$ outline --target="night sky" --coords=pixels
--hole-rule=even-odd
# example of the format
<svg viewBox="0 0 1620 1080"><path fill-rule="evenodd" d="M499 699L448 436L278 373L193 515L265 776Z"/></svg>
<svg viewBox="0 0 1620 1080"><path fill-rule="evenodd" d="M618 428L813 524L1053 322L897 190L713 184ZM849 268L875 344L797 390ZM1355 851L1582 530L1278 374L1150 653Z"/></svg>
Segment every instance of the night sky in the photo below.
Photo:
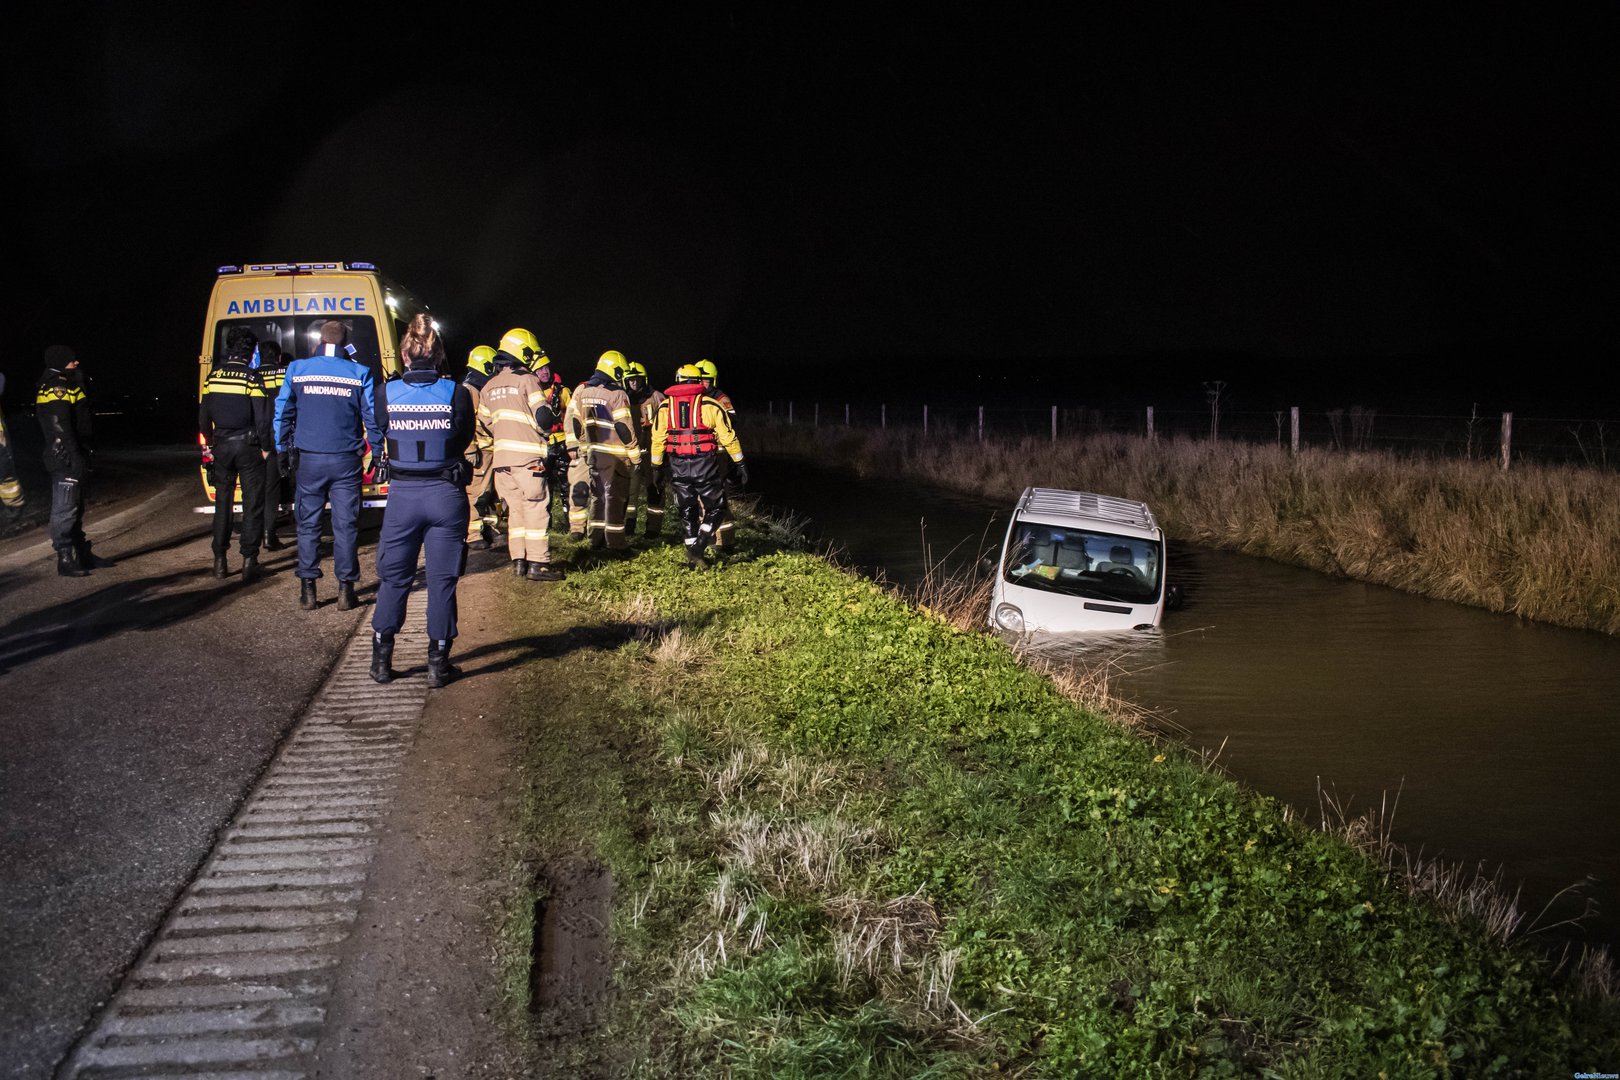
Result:
<svg viewBox="0 0 1620 1080"><path fill-rule="evenodd" d="M1474 4L1418 19L1242 7L1242 15L1144 4L1145 17L1049 18L941 5L916 18L736 5L689 5L650 17L615 8L589 17L536 7L532 26L473 19L448 6L421 18L336 4L215 5L182 15L150 4L67 5L7 33L4 61L8 206L4 368L14 385L32 382L44 344L74 344L104 393L192 394L206 300L218 263L273 260L369 259L431 303L458 355L517 324L532 328L570 378L583 377L603 348L619 348L664 380L677 363L710 355L738 398L821 397L1092 394L1145 403L1193 396L1212 378L1258 408L1295 403L1466 413L1470 403L1617 416L1614 18Z"/></svg>

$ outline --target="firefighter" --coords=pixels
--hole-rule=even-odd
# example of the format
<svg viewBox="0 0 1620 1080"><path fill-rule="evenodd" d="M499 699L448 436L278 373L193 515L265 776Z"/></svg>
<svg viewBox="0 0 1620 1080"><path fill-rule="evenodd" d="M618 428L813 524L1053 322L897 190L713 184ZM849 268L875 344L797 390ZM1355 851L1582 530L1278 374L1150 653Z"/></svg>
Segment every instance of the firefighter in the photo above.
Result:
<svg viewBox="0 0 1620 1080"><path fill-rule="evenodd" d="M627 547L624 520L631 471L639 465L642 456L631 403L623 388L626 366L625 356L615 349L603 352L593 373L574 395L567 438L570 449L576 451L589 470L588 488L583 492L575 484L570 499L589 503L588 529L591 548L619 551Z"/></svg>
<svg viewBox="0 0 1620 1080"><path fill-rule="evenodd" d="M88 575L92 569L111 565L109 561L95 557L82 528L85 484L90 472L91 419L79 359L70 347L55 344L44 351L45 369L36 386L36 415L44 435L43 463L51 479L52 494L50 532L59 574L76 578Z"/></svg>
<svg viewBox="0 0 1620 1080"><path fill-rule="evenodd" d="M677 384L670 387L656 417L649 454L655 467L669 461L669 488L673 492L682 524L683 538L689 568L696 570L704 566L703 548L713 540L727 512L724 484L728 471L734 469L741 485L747 485L747 472L741 448L726 410L707 392L697 365L683 365L677 372Z"/></svg>
<svg viewBox="0 0 1620 1080"><path fill-rule="evenodd" d="M493 438L485 424L475 421L475 433L464 454L473 466L472 478L467 490L469 517L466 530L466 540L473 550L489 550L494 538L493 520L495 516L492 509L486 516L483 506L493 506ZM493 363L496 351L492 346L480 345L470 351L462 383L468 390L475 412L481 400L481 392L493 373Z"/></svg>
<svg viewBox="0 0 1620 1080"><path fill-rule="evenodd" d="M630 362L626 369L625 389L636 412L636 428L642 459L631 475L625 520L626 536L635 536L638 508L645 503L645 535L650 538L661 535L664 514L662 489L658 482L658 474L649 461L652 426L664 397L662 392L650 387L646 368L638 362Z"/></svg>
<svg viewBox="0 0 1620 1080"><path fill-rule="evenodd" d="M569 493L569 476L570 462L564 422L572 397L560 374L550 367L548 362L550 384L547 389L547 405L555 419L548 434L548 446L546 468L548 488L554 495L560 496L564 513L565 528L570 510Z"/></svg>
<svg viewBox="0 0 1620 1080"><path fill-rule="evenodd" d="M579 413L581 402L579 396L588 383L582 382L573 389L564 413L564 451L566 458L566 479L565 498L569 538L577 541L585 539L589 513L591 467L588 455L582 452L573 432L582 428L583 421Z"/></svg>
<svg viewBox="0 0 1620 1080"><path fill-rule="evenodd" d="M301 583L299 604L305 611L318 608L316 580L320 578L319 545L323 507L330 501L334 574L338 580L338 609L347 611L359 605L353 587L359 576L358 529L365 442L378 449L384 445L375 423L373 380L369 367L356 361L345 347L347 328L337 319L322 323L320 353L290 363L274 409L276 450L288 454L296 478L297 576Z"/></svg>
<svg viewBox="0 0 1620 1080"><path fill-rule="evenodd" d="M508 509L508 548L515 575L537 581L560 581L563 573L551 565L549 554L550 495L545 472L548 438L554 419L548 400L549 376L545 353L528 330L516 327L503 336L494 358L495 373L483 389L477 417L493 435L493 471L495 490ZM545 382L534 369L547 373Z"/></svg>
<svg viewBox="0 0 1620 1080"><path fill-rule="evenodd" d="M695 365L701 376L706 392L726 413L734 429L736 422L736 413L735 408L728 394L717 387L717 367L710 359L700 359ZM728 505L724 519L720 525L715 540L716 551L728 552L732 549L734 541L734 526Z"/></svg>
<svg viewBox="0 0 1620 1080"><path fill-rule="evenodd" d="M382 472L390 486L377 552L378 591L374 610L371 676L377 683L391 682L394 639L404 622L406 601L416 574L418 556L426 546L427 637L427 686L443 688L460 673L449 663L450 646L457 634L456 587L466 563L466 489L475 469L464 455L475 434L475 409L470 388L441 373L442 353L420 348L407 355L408 370L379 386L376 398L376 422L385 439Z"/></svg>
<svg viewBox="0 0 1620 1080"><path fill-rule="evenodd" d="M264 512L264 548L275 551L286 547L277 534L277 519L283 503L291 503L291 494L287 480L290 473L284 456L276 451L273 442L267 443ZM275 342L262 341L257 345L255 369L259 376L273 421L274 402L284 381L288 357Z"/></svg>
<svg viewBox="0 0 1620 1080"><path fill-rule="evenodd" d="M3 414L0 414L0 503L12 510L20 510L24 505L24 494L16 473L14 456L11 451ZM0 396L4 396L5 376L0 372Z"/></svg>
<svg viewBox="0 0 1620 1080"><path fill-rule="evenodd" d="M273 441L269 403L258 373L250 366L259 346L252 331L238 325L227 333L225 358L205 379L200 398L198 423L211 464L215 509L212 542L214 576L222 580L228 576L227 554L231 537L234 495L239 483L242 497L242 520L239 549L243 559L242 580L245 585L259 577L258 556L264 524L268 453Z"/></svg>

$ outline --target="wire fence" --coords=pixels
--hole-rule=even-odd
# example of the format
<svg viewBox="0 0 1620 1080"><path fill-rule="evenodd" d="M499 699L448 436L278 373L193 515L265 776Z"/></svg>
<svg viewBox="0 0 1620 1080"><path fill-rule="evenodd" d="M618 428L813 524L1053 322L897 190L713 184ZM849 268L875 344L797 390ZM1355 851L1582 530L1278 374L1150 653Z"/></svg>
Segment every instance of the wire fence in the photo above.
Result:
<svg viewBox="0 0 1620 1080"><path fill-rule="evenodd" d="M1501 462L1504 468L1517 461L1611 469L1620 464L1620 421L1551 417L1519 417L1511 413L1459 415L1390 414L1362 408L1309 411L1297 408L1270 412L1215 410L1108 409L1059 405L1021 407L774 400L767 403L765 422L820 427L904 429L948 441L1030 437L1071 438L1100 434L1124 434L1160 438L1224 439L1304 449L1386 451L1409 457L1456 458Z"/></svg>

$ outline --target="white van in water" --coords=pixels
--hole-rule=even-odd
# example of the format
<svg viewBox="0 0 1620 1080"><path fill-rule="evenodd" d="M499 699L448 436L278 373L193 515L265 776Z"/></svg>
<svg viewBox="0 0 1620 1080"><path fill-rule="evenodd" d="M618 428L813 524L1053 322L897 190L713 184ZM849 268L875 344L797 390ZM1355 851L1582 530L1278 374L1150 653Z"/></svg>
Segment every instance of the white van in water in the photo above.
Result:
<svg viewBox="0 0 1620 1080"><path fill-rule="evenodd" d="M992 594L988 623L995 629L1017 632L1152 630L1160 625L1169 595L1171 607L1176 597L1166 585L1164 540L1146 503L1085 492L1033 487L1025 489L1010 520Z"/></svg>

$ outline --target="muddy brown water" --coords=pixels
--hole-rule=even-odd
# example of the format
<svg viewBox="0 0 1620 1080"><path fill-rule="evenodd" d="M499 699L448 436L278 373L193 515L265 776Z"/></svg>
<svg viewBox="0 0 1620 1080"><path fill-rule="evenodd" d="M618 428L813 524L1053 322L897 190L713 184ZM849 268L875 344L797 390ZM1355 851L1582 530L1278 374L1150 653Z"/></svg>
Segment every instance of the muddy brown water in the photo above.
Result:
<svg viewBox="0 0 1620 1080"><path fill-rule="evenodd" d="M1220 748L1219 762L1236 780L1314 815L1323 789L1354 813L1396 798L1393 838L1414 851L1495 872L1523 890L1521 906L1549 937L1620 945L1620 644L1605 635L1546 626L1219 551L1172 543L1169 580L1183 584L1187 603L1167 617L1163 632L1132 643L1066 649L1075 665L1115 664L1114 691L1167 717L1193 748ZM930 558L960 572L1001 541L1007 506L896 481L862 480L795 461L770 458L753 468L763 507L809 518L812 535L836 547L845 561L903 586L921 581ZM1598 910L1576 926L1554 926L1590 905Z"/></svg>

